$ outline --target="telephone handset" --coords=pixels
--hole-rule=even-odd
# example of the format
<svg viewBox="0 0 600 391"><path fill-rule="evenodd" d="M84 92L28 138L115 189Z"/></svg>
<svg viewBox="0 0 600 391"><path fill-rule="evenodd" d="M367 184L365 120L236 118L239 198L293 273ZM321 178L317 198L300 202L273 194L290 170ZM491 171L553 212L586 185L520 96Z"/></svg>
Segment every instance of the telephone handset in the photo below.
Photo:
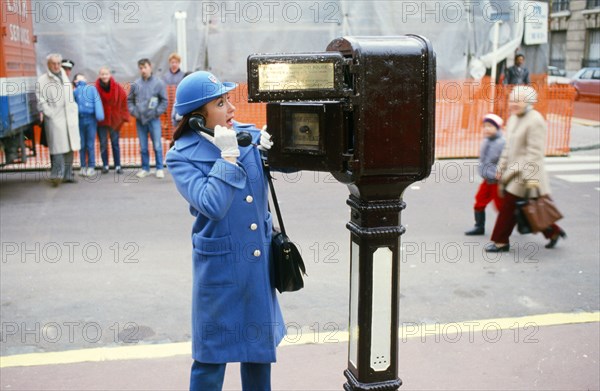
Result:
<svg viewBox="0 0 600 391"><path fill-rule="evenodd" d="M189 126L195 131L204 132L209 135L214 137L214 130L209 128L205 126L205 117L198 115L196 115L191 117L188 121ZM236 135L238 146L245 147L251 145L252 141L252 136L249 132L243 131L239 131Z"/></svg>

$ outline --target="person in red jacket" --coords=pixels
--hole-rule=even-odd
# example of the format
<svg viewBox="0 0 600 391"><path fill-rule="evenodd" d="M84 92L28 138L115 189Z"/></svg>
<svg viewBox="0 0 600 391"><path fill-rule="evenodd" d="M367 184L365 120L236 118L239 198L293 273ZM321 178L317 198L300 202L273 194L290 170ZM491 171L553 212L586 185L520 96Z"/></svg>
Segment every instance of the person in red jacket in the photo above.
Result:
<svg viewBox="0 0 600 391"><path fill-rule="evenodd" d="M109 169L108 148L108 136L110 135L115 170L118 175L122 173L120 158L119 137L119 131L124 122L129 122L129 114L127 106L127 95L122 86L117 83L111 75L110 70L106 65L99 69L99 77L96 81L96 87L99 93L105 113L105 120L98 122L98 134L100 139L101 151L101 156L103 164L102 173L108 173Z"/></svg>

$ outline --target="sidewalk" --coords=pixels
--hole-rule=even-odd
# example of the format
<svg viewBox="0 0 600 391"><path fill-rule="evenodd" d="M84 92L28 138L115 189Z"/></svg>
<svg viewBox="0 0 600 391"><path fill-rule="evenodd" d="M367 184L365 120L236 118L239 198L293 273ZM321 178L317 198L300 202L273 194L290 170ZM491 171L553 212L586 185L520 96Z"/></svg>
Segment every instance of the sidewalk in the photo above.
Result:
<svg viewBox="0 0 600 391"><path fill-rule="evenodd" d="M399 375L403 382L402 390L596 390L600 389L599 358L600 327L598 322L541 327L530 325L524 328L501 330L489 328L485 331L434 334L428 333L422 336L399 341ZM188 385L190 358L186 355L160 359L132 360L28 367L2 368L1 385L4 390L186 390ZM273 390L341 390L344 382L343 372L346 368L347 342L280 347L278 351L278 363L273 366ZM224 390L240 390L239 364L229 364Z"/></svg>

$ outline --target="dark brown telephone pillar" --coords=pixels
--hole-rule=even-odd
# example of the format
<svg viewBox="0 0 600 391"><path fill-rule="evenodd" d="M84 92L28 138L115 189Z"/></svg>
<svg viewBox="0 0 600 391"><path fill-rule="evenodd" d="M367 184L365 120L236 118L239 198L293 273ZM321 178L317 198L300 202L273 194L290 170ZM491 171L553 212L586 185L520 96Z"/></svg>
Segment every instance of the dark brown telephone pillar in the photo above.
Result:
<svg viewBox="0 0 600 391"><path fill-rule="evenodd" d="M404 231L400 217L405 205L401 196L408 186L429 176L434 157L436 60L430 41L420 36L406 35L389 37L347 37L336 39L329 44L325 53L314 53L250 56L248 60L249 101L273 102L267 105L267 122L276 142L268 156L270 167L331 172L336 179L348 186L350 193L347 203L351 208L351 218L347 226L350 232L350 292L348 368L343 372L348 381L344 384L345 391L396 390L403 384L398 375L399 281L400 273L400 238Z"/></svg>
<svg viewBox="0 0 600 391"><path fill-rule="evenodd" d="M402 197L404 190L412 183L428 176L434 159L435 90L435 56L429 42L422 37L409 35L397 37L351 37L334 40L326 50L340 53L351 60L348 77L353 80L354 94L351 121L354 125L352 158L348 162L348 172L336 174L337 178L348 185L351 193L347 203L351 208L351 219L347 226L351 234L350 308L348 366L344 373L347 381L343 388L348 391L377 390L397 390L402 383L398 376L399 283L400 278L400 237L404 232L400 218L401 212L405 207Z"/></svg>
<svg viewBox="0 0 600 391"><path fill-rule="evenodd" d="M344 386L344 390L397 390L403 382L398 377L397 343L398 319L400 236L404 231L399 220L400 211L406 206L400 199L366 201L351 195L347 202L351 209L352 219L347 225L351 233L350 312L348 367L344 373L348 381Z"/></svg>

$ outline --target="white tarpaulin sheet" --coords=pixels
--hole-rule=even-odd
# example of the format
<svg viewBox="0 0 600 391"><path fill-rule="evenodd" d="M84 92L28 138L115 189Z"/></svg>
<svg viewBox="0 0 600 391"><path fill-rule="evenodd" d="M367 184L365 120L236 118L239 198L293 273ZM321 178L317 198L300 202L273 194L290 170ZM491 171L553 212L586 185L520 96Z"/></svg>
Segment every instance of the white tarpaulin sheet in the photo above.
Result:
<svg viewBox="0 0 600 391"><path fill-rule="evenodd" d="M468 66L471 59L484 56L492 50L492 28L496 20L502 20L499 37L500 46L515 40L527 57L527 64L532 73L543 73L546 65L544 45L526 48L520 44L523 30L519 24L531 17L531 9L538 2L515 1L236 1L33 1L28 15L34 18L34 31L37 37L38 72L46 71L45 58L48 53L57 52L75 62L74 73L83 73L91 80L96 79L98 69L104 65L110 66L119 82L130 81L138 77L137 59L150 58L158 75L168 70L167 57L177 50L177 33L175 12L185 11L186 61L182 68L189 71L204 69L212 71L224 80L246 81L246 57L253 53L322 52L334 38L346 35L382 35L419 34L430 39L437 55L437 79L464 79L469 77Z"/></svg>

